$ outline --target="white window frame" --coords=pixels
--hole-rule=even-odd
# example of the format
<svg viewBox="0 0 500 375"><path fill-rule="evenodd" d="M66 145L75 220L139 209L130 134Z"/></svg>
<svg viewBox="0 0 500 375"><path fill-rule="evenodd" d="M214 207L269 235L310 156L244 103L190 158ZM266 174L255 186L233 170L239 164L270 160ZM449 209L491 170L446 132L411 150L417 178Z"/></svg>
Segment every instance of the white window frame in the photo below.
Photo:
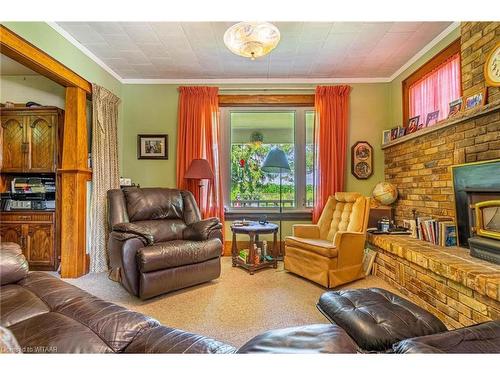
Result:
<svg viewBox="0 0 500 375"><path fill-rule="evenodd" d="M231 207L230 194L231 187L230 154L231 138L230 119L231 113L238 112L295 112L295 127L294 131L295 153L295 207L291 208L283 207L283 211L290 212L312 212L312 207L306 207L306 174L305 165L306 157L305 153L306 149L306 112L314 111L314 107L222 107L220 111L221 135L221 169L224 200L224 205L229 212L254 212L270 213L279 211L279 208L237 207Z"/></svg>

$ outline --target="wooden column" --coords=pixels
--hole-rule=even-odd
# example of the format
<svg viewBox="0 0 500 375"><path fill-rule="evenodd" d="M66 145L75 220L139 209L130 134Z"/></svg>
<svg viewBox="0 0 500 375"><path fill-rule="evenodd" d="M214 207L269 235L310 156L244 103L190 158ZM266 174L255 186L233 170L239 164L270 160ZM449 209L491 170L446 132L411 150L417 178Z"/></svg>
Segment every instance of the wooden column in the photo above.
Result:
<svg viewBox="0 0 500 375"><path fill-rule="evenodd" d="M60 224L61 232L61 278L78 278L88 272L88 266L86 250L86 231L87 183L91 178L91 170L87 167L88 149L87 124L86 117L86 91L78 87L66 87L65 121L63 137L61 167L58 171L60 180L61 198Z"/></svg>

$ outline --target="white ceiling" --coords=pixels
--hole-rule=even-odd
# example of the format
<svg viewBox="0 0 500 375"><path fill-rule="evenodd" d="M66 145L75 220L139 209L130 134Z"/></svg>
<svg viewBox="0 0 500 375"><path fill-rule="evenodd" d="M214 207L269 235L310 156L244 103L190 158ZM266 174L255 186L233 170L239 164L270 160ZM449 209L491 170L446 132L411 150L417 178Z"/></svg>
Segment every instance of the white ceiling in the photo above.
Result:
<svg viewBox="0 0 500 375"><path fill-rule="evenodd" d="M57 24L123 79L247 79L251 78L270 79L363 78L390 77L452 23L448 22L333 22L329 23L309 22L275 22L281 33L281 42L270 54L254 61L232 54L223 44L223 33L233 22L59 22Z"/></svg>
<svg viewBox="0 0 500 375"><path fill-rule="evenodd" d="M0 54L0 75L7 76L16 76L35 75L39 75L37 73L18 62L6 56L7 55Z"/></svg>

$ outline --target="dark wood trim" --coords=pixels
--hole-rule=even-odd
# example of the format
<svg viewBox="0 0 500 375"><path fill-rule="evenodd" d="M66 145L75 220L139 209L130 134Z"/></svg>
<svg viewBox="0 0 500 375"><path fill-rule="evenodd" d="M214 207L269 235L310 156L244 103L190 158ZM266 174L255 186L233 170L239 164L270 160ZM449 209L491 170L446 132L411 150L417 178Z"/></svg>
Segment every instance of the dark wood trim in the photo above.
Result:
<svg viewBox="0 0 500 375"><path fill-rule="evenodd" d="M253 95L219 95L219 107L247 107L284 106L282 107L294 106L313 107L315 95L314 94L280 95Z"/></svg>
<svg viewBox="0 0 500 375"><path fill-rule="evenodd" d="M283 221L308 221L312 220L312 212L305 211L301 212L285 212L281 215L277 212L243 212L233 211L231 212L226 212L224 216L226 220L230 220L230 221L247 219L248 220L258 220L265 216L266 216L268 221L279 221L281 216Z"/></svg>
<svg viewBox="0 0 500 375"><path fill-rule="evenodd" d="M402 127L407 124L409 117L409 88L417 81L434 70L451 57L458 53L461 59L461 40L458 38L447 46L404 80L402 81L403 121ZM461 88L461 96L462 94L462 86Z"/></svg>
<svg viewBox="0 0 500 375"><path fill-rule="evenodd" d="M0 47L1 53L11 58L38 73L60 84L65 87L78 87L86 92L86 94L91 94L92 88L91 83L40 49L2 25L0 25Z"/></svg>

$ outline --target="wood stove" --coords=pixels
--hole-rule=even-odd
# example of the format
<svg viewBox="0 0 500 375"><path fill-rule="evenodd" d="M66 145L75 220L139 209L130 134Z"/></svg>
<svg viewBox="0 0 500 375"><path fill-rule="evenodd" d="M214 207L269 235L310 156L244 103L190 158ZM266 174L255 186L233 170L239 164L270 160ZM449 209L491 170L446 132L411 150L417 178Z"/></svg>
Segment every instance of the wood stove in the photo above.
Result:
<svg viewBox="0 0 500 375"><path fill-rule="evenodd" d="M453 178L455 198L458 236L459 246L471 248L471 255L500 265L500 159L486 162L465 164L453 167Z"/></svg>

